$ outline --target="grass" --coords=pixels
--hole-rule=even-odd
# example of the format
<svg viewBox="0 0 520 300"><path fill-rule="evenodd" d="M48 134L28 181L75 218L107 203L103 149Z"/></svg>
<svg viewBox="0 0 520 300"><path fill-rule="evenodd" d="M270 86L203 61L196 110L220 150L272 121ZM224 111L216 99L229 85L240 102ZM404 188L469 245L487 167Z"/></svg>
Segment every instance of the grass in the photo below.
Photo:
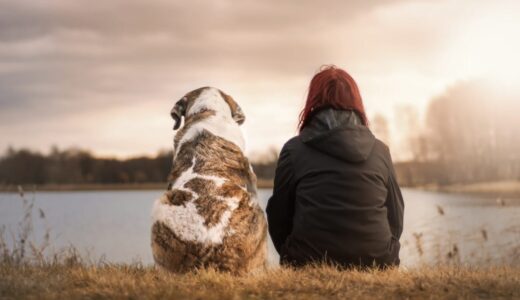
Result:
<svg viewBox="0 0 520 300"><path fill-rule="evenodd" d="M374 270L366 271L357 270L341 271L333 267L315 266L297 270L285 268L272 269L260 274L238 277L212 270L202 270L182 275L168 274L157 271L150 267L144 267L137 265L105 265L95 266L81 265L52 264L38 266L24 265L20 266L0 265L0 298L11 299L29 298L48 299L106 298L129 299L311 299L350 299L355 298L378 299L431 299L462 298L466 299L485 298L520 298L520 269L501 267L478 269L462 267L427 267L409 270L394 269L383 271Z"/></svg>

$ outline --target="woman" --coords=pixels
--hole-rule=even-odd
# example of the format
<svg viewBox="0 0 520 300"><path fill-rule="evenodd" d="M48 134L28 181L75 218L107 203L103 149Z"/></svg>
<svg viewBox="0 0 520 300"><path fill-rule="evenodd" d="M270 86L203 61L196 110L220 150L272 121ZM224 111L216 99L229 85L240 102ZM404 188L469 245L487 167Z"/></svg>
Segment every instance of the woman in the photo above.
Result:
<svg viewBox="0 0 520 300"><path fill-rule="evenodd" d="M325 262L347 267L382 267L399 265L399 241L403 228L403 217L404 203L396 178L388 148L385 144L375 138L367 126L368 122L358 88L353 78L341 69L330 65L314 76L310 84L306 105L300 114L299 135L288 141L282 149L276 171L273 194L267 205L269 231L282 265L302 266L314 262Z"/></svg>

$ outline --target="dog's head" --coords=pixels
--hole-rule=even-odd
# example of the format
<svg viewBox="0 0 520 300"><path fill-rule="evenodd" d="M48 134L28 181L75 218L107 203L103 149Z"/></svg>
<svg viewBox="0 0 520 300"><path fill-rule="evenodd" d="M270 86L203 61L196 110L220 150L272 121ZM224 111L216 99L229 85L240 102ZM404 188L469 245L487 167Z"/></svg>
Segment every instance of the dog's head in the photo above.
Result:
<svg viewBox="0 0 520 300"><path fill-rule="evenodd" d="M226 94L218 89L210 87L203 87L187 93L184 97L177 101L171 111L171 115L175 122L174 130L176 130L180 127L182 119L203 111L213 111L217 114L229 115L234 121L240 125L244 123L245 119L245 116L241 108L232 97Z"/></svg>

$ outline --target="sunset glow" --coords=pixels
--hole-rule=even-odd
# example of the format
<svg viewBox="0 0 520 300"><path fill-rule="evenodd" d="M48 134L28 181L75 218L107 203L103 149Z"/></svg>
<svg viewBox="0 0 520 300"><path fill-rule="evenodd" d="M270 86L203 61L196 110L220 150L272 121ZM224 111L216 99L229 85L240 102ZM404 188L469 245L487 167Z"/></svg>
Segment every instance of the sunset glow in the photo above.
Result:
<svg viewBox="0 0 520 300"><path fill-rule="evenodd" d="M273 147L279 149L287 139L296 134L297 117L303 105L309 81L322 64L335 64L347 70L357 81L370 119L379 114L389 120L391 148L396 159L407 159L402 146L403 134L399 129L400 109L411 107L422 121L429 101L457 82L485 78L512 88L517 88L520 66L520 3L516 1L373 1L330 1L321 2L299 1L293 5L269 1L170 2L166 1L140 2L114 1L92 4L85 1L55 1L50 5L44 1L0 1L0 150L4 151L8 146L29 148L47 152L52 145L90 149L98 155L125 157L144 154L153 156L159 149L171 149L173 133L169 112L175 101L188 91L206 85L218 87L234 97L241 105L247 117L244 127L249 155L258 155Z"/></svg>

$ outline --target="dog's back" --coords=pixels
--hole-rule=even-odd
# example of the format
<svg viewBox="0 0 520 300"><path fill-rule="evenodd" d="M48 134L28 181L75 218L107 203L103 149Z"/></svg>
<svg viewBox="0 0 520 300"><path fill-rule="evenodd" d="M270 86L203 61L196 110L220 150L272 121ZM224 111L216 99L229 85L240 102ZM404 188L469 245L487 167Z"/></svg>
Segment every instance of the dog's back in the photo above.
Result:
<svg viewBox="0 0 520 300"><path fill-rule="evenodd" d="M155 203L153 211L154 223L152 229L152 248L155 260L158 265L171 271L182 272L201 267L214 267L221 270L236 272L245 272L263 267L266 257L267 232L265 217L256 200L256 179L248 161L238 144L225 138L238 129L237 123L225 122L219 124L220 129L226 133L223 137L213 133L215 127L212 122L224 120L215 119L215 112L204 111L195 118L188 119L184 127L177 134L175 140L176 145L175 160L169 180L171 185L166 193Z"/></svg>

